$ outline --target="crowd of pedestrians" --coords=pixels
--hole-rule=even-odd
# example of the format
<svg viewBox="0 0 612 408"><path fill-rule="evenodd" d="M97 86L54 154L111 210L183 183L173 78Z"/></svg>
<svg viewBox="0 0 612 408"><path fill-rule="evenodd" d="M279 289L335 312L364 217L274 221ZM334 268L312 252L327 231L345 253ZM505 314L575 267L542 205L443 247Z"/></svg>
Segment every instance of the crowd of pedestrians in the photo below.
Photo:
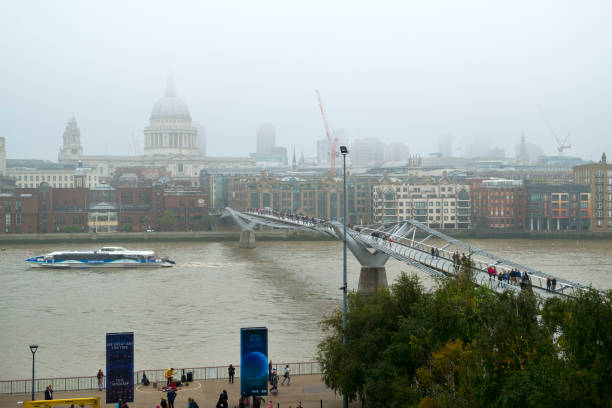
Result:
<svg viewBox="0 0 612 408"><path fill-rule="evenodd" d="M252 208L245 211L252 213L260 215L269 216L273 216L282 220L292 221L303 225L310 226L325 224L327 220L320 219L318 218L305 216L300 214L296 214L286 211L278 211L267 208L261 209L257 208L253 209Z"/></svg>

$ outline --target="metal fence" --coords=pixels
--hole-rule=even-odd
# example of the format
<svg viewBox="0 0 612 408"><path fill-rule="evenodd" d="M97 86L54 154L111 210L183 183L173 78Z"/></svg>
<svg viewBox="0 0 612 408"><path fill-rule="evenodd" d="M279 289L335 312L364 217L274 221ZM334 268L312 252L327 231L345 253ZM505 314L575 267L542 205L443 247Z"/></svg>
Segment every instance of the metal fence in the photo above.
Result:
<svg viewBox="0 0 612 408"><path fill-rule="evenodd" d="M44 392L47 386L51 385L54 391L69 391L90 390L98 388L97 376L88 376L85 377L36 378L34 384L35 392ZM200 381L205 380L228 379L228 366L214 366L212 367L201 367L179 368L175 369L175 378L180 379L182 375L188 376L191 372L192 379ZM320 365L315 362L295 362L293 363L285 363L273 364L273 368L277 368L279 375L283 374L285 365L289 365L292 376L299 375L322 374ZM31 393L32 383L32 379L21 379L17 380L10 380L0 381L0 394L27 394ZM140 384L144 373L150 382L165 382L164 373L166 369L155 369L151 370L139 370L134 372L136 384ZM235 366L236 371L235 374L236 378L240 378L240 366Z"/></svg>

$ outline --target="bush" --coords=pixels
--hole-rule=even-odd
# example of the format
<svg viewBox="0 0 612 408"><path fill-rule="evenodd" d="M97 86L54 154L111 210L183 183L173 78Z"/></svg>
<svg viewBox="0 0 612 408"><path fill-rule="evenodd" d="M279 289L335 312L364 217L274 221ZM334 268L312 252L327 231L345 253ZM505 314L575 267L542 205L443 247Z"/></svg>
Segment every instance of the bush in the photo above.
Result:
<svg viewBox="0 0 612 408"><path fill-rule="evenodd" d="M124 232L131 232L133 229L133 225L130 223L124 223L126 224L122 224L121 230Z"/></svg>

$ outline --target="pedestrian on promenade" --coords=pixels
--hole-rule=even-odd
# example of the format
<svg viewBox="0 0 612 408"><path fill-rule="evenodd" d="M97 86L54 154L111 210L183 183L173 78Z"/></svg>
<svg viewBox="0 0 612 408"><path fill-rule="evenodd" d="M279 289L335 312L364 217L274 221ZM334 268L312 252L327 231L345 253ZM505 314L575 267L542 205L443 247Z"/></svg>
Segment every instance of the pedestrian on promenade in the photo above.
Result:
<svg viewBox="0 0 612 408"><path fill-rule="evenodd" d="M253 408L262 408L262 402L266 403L265 402L265 400L263 397L257 396L253 396Z"/></svg>
<svg viewBox="0 0 612 408"><path fill-rule="evenodd" d="M435 257L439 257L440 255L439 249L437 248L436 247L434 254L435 252Z"/></svg>
<svg viewBox="0 0 612 408"><path fill-rule="evenodd" d="M172 368L168 368L164 373L164 375L167 380L167 386L169 386L171 381L173 380L173 374L174 374L173 370L175 370Z"/></svg>
<svg viewBox="0 0 612 408"><path fill-rule="evenodd" d="M268 377L270 385L272 384L272 361L270 358L268 366Z"/></svg>
<svg viewBox="0 0 612 408"><path fill-rule="evenodd" d="M168 404L166 400L167 399L161 398L160 404L161 408L168 408Z"/></svg>
<svg viewBox="0 0 612 408"><path fill-rule="evenodd" d="M102 391L103 387L103 381L104 375L101 369L100 368L97 374L98 386L99 391Z"/></svg>
<svg viewBox="0 0 612 408"><path fill-rule="evenodd" d="M546 284L546 292L550 292L551 290L551 281L550 277L547 277Z"/></svg>
<svg viewBox="0 0 612 408"><path fill-rule="evenodd" d="M51 385L49 385L46 387L45 394L45 400L52 400L53 398L53 390Z"/></svg>
<svg viewBox="0 0 612 408"><path fill-rule="evenodd" d="M555 277L554 276L551 282L552 288L552 292L555 292L556 290L556 286L557 282Z"/></svg>
<svg viewBox="0 0 612 408"><path fill-rule="evenodd" d="M430 252L432 257L434 256L435 252L434 248L432 247Z"/></svg>
<svg viewBox="0 0 612 408"><path fill-rule="evenodd" d="M167 392L168 408L174 408L174 402L176 398L177 394L175 390L173 389L169 389Z"/></svg>
<svg viewBox="0 0 612 408"><path fill-rule="evenodd" d="M284 370L283 380L281 384L282 385L286 384L285 383L285 381L288 381L288 385L290 385L290 370L289 365L286 365L285 369Z"/></svg>
<svg viewBox="0 0 612 408"><path fill-rule="evenodd" d="M234 383L235 368L234 368L232 364L230 364L228 368L228 371L229 383Z"/></svg>

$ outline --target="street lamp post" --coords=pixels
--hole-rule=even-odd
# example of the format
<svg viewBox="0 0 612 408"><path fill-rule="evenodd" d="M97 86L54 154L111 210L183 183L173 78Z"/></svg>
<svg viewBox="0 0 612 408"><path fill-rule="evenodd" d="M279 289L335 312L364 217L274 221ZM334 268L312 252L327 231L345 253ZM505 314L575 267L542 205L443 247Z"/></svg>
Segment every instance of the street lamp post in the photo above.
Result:
<svg viewBox="0 0 612 408"><path fill-rule="evenodd" d="M37 350L38 346L37 344L31 344L29 347L32 353L32 387L31 391L32 401L36 400L35 399L35 354Z"/></svg>
<svg viewBox="0 0 612 408"><path fill-rule="evenodd" d="M348 154L348 150L346 146L340 146L340 151L343 157L343 288L342 286L343 294L343 345L346 345L347 308L347 239L346 241L347 227L346 212L347 206L346 183L346 155ZM343 396L343 408L348 408L348 398L345 393Z"/></svg>

